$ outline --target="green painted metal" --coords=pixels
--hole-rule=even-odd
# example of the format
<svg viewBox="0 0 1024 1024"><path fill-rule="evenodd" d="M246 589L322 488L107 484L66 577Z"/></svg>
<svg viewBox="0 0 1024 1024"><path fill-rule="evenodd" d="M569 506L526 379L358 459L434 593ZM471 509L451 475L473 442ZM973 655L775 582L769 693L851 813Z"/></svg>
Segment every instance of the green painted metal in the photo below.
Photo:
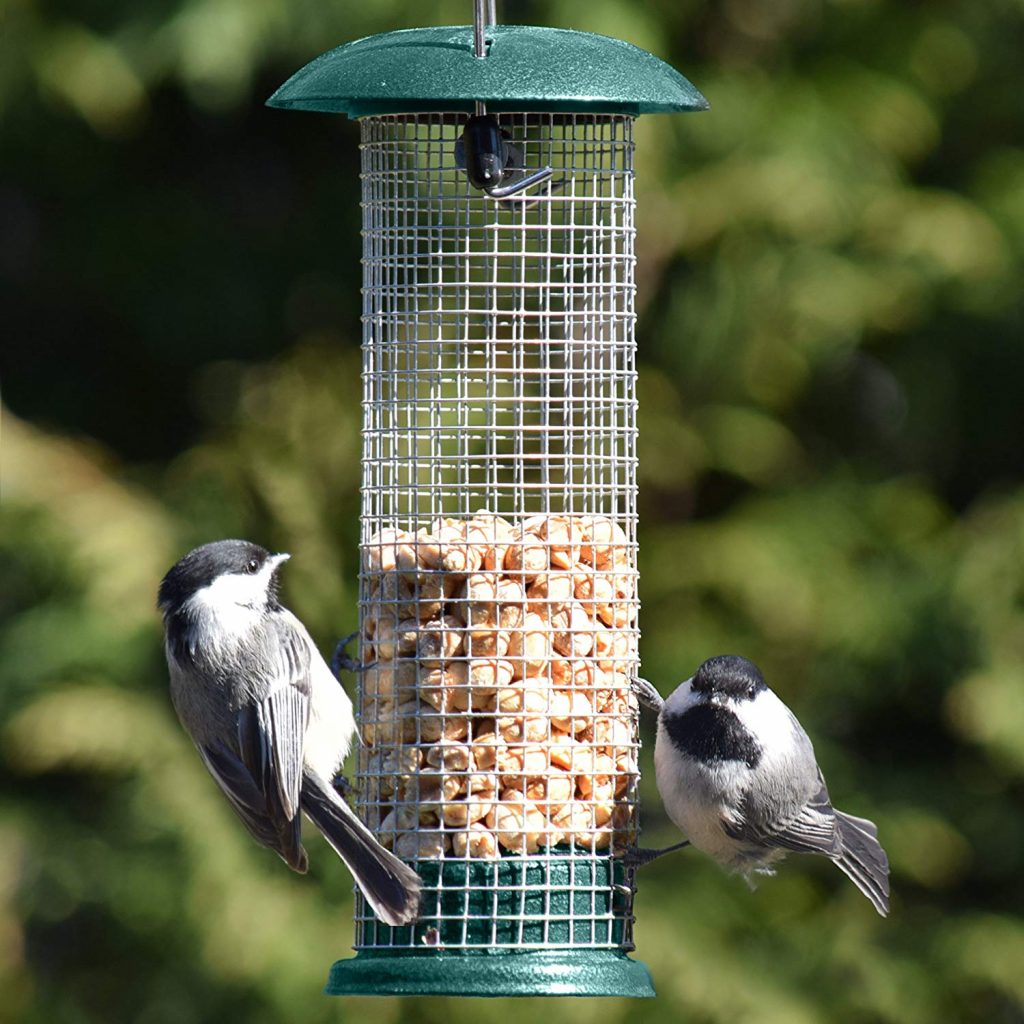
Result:
<svg viewBox="0 0 1024 1024"><path fill-rule="evenodd" d="M417 866L423 883L420 919L415 926L393 928L378 921L367 923L359 946L378 948L437 946L520 946L525 945L631 947L629 904L616 901L616 886L626 888L627 880L621 862L609 856L578 855L567 851L561 855L506 857L496 861L458 860L423 862Z"/></svg>
<svg viewBox="0 0 1024 1024"><path fill-rule="evenodd" d="M632 947L632 919L628 901L619 901L619 893L628 891L628 880L621 862L609 856L580 855L567 851L563 856L507 857L499 861L455 860L422 863L417 867L423 881L421 919L413 926L393 928L375 921L365 925L356 957L334 963L325 989L330 994L509 996L565 995L651 997L655 992L646 966L625 955Z"/></svg>
<svg viewBox="0 0 1024 1024"><path fill-rule="evenodd" d="M535 26L495 25L487 29L488 57L474 56L472 26L450 26L399 30L350 42L322 54L293 75L266 101L271 107L347 114L351 119L374 115L425 112L473 112L475 101L483 100L491 111L643 114L707 109L709 103L689 81L663 61L629 43L597 34Z"/></svg>
<svg viewBox="0 0 1024 1024"><path fill-rule="evenodd" d="M650 998L656 995L647 966L616 950L569 949L565 950L489 951L361 951L352 959L339 961L332 966L324 992L330 995L423 995L480 997L521 996L608 996Z"/></svg>

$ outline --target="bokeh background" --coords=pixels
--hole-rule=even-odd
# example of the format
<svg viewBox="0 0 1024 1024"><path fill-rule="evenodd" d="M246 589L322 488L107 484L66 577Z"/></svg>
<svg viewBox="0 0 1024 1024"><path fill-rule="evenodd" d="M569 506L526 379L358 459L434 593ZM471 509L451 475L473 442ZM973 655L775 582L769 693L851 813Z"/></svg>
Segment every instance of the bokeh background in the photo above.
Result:
<svg viewBox="0 0 1024 1024"><path fill-rule="evenodd" d="M830 864L795 858L754 894L695 855L678 854L642 872L636 939L660 991L655 1003L562 1001L542 1009L565 1021L840 1022L1024 1021L1024 267L1024 122L1021 100L1024 11L1019 0L539 0L504 4L501 20L587 29L631 40L681 68L712 101L710 113L641 118L638 128L643 654L645 673L666 691L713 653L752 656L811 732L838 805L876 819L893 864L893 915L885 922ZM248 839L202 769L169 709L154 595L161 573L194 543L237 534L292 553L284 594L325 649L355 625L359 323L357 126L340 118L269 111L262 102L297 66L337 43L390 28L467 22L469 0L1 0L0 5L0 334L4 374L0 534L0 1019L28 1024L156 1024L501 1021L539 1007L452 1000L330 1000L319 993L328 967L351 943L349 877L316 836L310 877L298 878ZM645 779L645 840L655 845L673 836Z"/></svg>

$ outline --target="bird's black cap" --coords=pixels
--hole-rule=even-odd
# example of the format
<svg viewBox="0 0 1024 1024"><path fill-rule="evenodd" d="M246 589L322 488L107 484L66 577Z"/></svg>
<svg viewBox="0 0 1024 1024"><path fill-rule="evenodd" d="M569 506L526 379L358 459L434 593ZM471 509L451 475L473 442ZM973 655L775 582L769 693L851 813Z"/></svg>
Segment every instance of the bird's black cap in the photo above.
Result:
<svg viewBox="0 0 1024 1024"><path fill-rule="evenodd" d="M160 585L158 596L158 607L166 614L172 613L197 592L220 576L231 573L247 573L254 574L260 571L270 556L266 549L248 541L231 539L212 542L201 546L188 553L167 572Z"/></svg>
<svg viewBox="0 0 1024 1024"><path fill-rule="evenodd" d="M706 660L695 673L691 686L694 692L706 694L719 694L739 700L753 699L759 692L767 688L763 675L754 663L745 658L735 655L723 655Z"/></svg>

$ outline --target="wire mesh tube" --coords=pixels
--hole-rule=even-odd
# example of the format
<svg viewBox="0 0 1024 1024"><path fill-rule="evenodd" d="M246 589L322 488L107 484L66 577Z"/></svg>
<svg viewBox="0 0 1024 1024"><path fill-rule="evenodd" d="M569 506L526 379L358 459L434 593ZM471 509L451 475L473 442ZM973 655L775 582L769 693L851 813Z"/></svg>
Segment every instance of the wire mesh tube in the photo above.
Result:
<svg viewBox="0 0 1024 1024"><path fill-rule="evenodd" d="M463 118L433 114L366 118L362 122L364 287L361 632L360 726L363 740L357 775L359 811L384 844L415 865L425 881L421 922L410 928L384 927L359 900L355 959L334 965L331 990L483 994L653 994L645 968L631 960L633 879L615 858L637 836L637 708L628 683L637 661L633 191L631 118L609 115L502 114L500 122L523 174L550 165L554 175L542 186L502 203L472 188L454 156ZM481 968L503 953L497 974Z"/></svg>

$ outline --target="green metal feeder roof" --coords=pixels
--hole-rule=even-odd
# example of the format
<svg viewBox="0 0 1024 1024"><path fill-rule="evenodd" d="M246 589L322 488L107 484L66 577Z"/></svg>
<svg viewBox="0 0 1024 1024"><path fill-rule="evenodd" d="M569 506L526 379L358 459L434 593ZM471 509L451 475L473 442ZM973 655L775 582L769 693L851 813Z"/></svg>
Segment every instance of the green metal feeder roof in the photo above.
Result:
<svg viewBox="0 0 1024 1024"><path fill-rule="evenodd" d="M488 56L474 57L473 26L445 26L394 31L357 40L324 53L299 70L266 101L271 107L347 114L351 119L374 115L436 111L473 112L475 101L482 100L491 111L524 111L640 114L708 109L707 101L685 77L651 54L621 40L590 33L543 27L501 24L487 27Z"/></svg>

